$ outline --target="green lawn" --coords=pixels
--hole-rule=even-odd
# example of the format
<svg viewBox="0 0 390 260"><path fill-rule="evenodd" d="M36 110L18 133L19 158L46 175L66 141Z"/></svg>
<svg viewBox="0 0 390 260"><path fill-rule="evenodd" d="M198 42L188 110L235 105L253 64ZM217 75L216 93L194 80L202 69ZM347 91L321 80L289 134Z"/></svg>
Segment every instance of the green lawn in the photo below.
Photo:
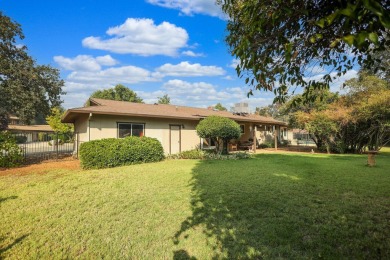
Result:
<svg viewBox="0 0 390 260"><path fill-rule="evenodd" d="M359 155L259 154L250 160L227 161L172 160L158 163L130 166L104 170L78 171L72 170L50 171L46 174L12 175L0 176L0 258L75 258L188 259L234 258L297 259L339 258L360 259L390 259L390 149L377 156L377 167L371 168L365 166L366 156Z"/></svg>

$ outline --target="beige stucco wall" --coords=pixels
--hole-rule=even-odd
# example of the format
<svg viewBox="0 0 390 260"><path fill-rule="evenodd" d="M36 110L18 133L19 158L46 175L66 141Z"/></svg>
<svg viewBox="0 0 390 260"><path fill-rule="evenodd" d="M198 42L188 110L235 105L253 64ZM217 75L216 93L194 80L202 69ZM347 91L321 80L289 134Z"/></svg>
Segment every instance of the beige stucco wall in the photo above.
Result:
<svg viewBox="0 0 390 260"><path fill-rule="evenodd" d="M118 138L118 132L117 123L136 123L145 124L145 129L144 136L155 138L161 142L166 154L169 154L170 150L170 125L181 125L181 142L180 147L182 152L183 151L194 149L199 145L201 139L197 136L195 128L198 122L198 121L171 119L148 118L119 116L101 115L93 115L90 117L87 115L78 118L75 123L75 132L78 133L79 143L83 142L105 138Z"/></svg>

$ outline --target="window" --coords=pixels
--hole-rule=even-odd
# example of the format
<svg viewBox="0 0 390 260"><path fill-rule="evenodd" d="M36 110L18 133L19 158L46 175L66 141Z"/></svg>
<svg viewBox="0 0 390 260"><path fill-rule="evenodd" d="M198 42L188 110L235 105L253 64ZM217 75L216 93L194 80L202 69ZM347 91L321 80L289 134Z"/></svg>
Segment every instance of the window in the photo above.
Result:
<svg viewBox="0 0 390 260"><path fill-rule="evenodd" d="M118 136L119 138L123 138L127 136L136 136L140 137L144 136L144 132L145 124L133 123L118 123Z"/></svg>
<svg viewBox="0 0 390 260"><path fill-rule="evenodd" d="M241 133L241 134L245 133L245 125L240 125Z"/></svg>

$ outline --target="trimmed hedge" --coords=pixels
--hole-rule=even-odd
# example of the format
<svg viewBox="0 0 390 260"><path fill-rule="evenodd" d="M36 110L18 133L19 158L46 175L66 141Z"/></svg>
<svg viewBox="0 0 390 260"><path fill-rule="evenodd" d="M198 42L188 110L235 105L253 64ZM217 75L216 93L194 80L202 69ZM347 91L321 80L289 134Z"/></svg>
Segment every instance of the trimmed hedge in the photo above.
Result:
<svg viewBox="0 0 390 260"><path fill-rule="evenodd" d="M80 159L82 168L87 169L96 169L143 163L160 161L164 159L164 151L162 145L157 139L148 137L140 137L130 136L128 137L119 139L111 138L90 141L85 143L82 143L80 147Z"/></svg>

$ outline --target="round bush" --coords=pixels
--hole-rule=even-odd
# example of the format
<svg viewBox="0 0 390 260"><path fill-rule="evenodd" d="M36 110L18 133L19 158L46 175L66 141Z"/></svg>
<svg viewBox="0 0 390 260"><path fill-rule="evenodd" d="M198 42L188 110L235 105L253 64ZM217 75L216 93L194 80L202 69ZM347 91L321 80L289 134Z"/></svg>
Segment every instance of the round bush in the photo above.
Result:
<svg viewBox="0 0 390 260"><path fill-rule="evenodd" d="M130 136L122 139L110 138L90 141L85 143L82 143L80 147L80 156L81 166L85 169L94 169L114 167L118 166L135 164L160 161L164 159L164 151L160 142L156 138Z"/></svg>

